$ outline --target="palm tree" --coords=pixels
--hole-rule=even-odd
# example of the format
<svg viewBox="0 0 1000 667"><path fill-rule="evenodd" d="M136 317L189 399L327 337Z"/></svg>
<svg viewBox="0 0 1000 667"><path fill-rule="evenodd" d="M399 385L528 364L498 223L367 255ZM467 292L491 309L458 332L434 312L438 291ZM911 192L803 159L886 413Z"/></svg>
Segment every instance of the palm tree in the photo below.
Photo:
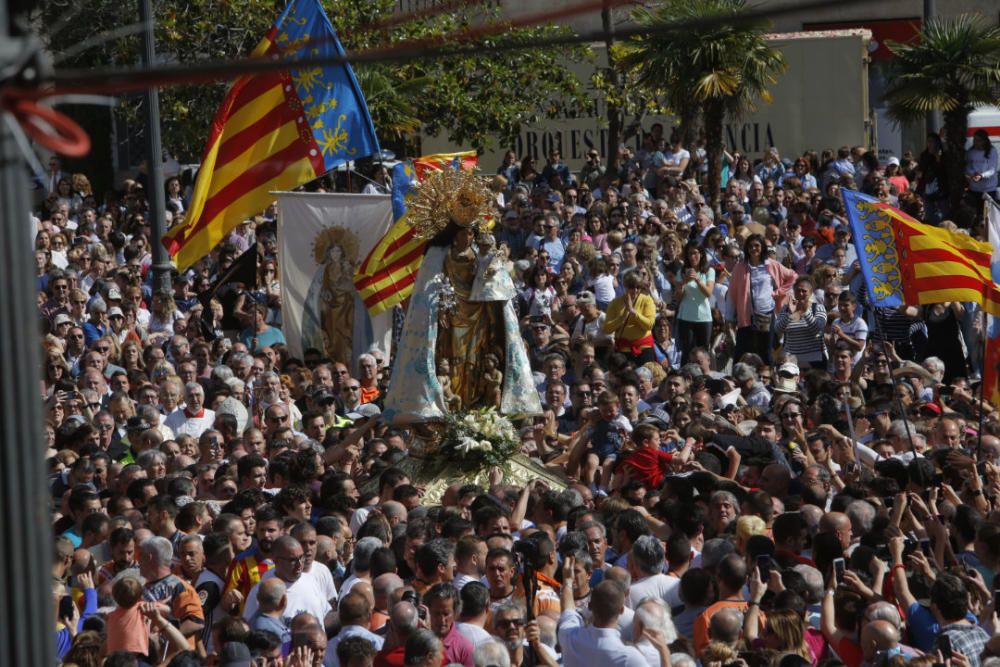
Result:
<svg viewBox="0 0 1000 667"><path fill-rule="evenodd" d="M964 14L951 19L936 19L925 24L918 42L910 43L888 42L888 47L896 57L894 74L885 96L890 117L899 123L922 122L928 112L939 109L943 112L947 143L944 159L952 207L959 205L964 191L965 138L967 133L967 115L979 104L996 104L1000 85L1000 27L990 25L979 15Z"/></svg>
<svg viewBox="0 0 1000 667"><path fill-rule="evenodd" d="M680 23L682 27L666 36L656 33L637 36L627 42L622 66L633 71L637 81L653 95L661 96L678 119L683 143L690 148L694 143L696 121L701 117L704 124L708 165L708 197L710 205L718 212L719 208L724 123L727 115L736 116L755 110L758 100L770 101L769 88L786 67L783 55L764 39L766 24L744 18L745 0L671 0L654 10L638 9L632 15L637 23L654 29Z"/></svg>

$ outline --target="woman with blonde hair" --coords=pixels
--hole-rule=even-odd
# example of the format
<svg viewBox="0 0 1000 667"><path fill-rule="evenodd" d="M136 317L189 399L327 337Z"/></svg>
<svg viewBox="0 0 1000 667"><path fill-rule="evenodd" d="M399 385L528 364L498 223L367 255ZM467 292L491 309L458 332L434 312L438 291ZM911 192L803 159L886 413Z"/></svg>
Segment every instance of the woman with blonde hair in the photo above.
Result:
<svg viewBox="0 0 1000 667"><path fill-rule="evenodd" d="M765 521L760 517L752 515L743 515L738 518L736 522L735 541L736 551L742 555L746 554L746 549L747 543L752 536L766 534L767 528Z"/></svg>
<svg viewBox="0 0 1000 667"><path fill-rule="evenodd" d="M69 380L71 370L69 365L65 360L62 354L55 350L50 350L45 356L42 378L42 394L43 398L50 396L55 390L58 383L63 380Z"/></svg>
<svg viewBox="0 0 1000 667"><path fill-rule="evenodd" d="M89 300L87 293L83 290L79 288L75 288L69 291L69 310L68 315L76 325L81 326L88 320L87 307Z"/></svg>

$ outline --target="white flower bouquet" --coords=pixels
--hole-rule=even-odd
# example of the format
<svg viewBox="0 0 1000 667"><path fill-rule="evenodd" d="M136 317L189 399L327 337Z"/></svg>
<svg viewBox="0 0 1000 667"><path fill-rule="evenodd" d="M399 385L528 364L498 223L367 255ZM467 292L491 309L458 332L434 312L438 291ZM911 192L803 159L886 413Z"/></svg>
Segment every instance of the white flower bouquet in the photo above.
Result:
<svg viewBox="0 0 1000 667"><path fill-rule="evenodd" d="M519 434L508 418L496 412L495 408L483 408L466 412L451 413L446 416L445 429L437 454L441 460L466 466L481 467L504 466L520 446Z"/></svg>

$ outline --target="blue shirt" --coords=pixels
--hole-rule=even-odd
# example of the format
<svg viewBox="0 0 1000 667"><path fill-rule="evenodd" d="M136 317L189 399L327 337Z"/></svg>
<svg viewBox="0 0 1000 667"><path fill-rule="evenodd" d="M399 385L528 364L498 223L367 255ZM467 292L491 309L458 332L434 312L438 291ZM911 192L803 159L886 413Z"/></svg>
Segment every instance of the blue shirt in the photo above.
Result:
<svg viewBox="0 0 1000 667"><path fill-rule="evenodd" d="M277 344L285 344L286 340L281 330L274 327L269 326L264 332L256 333L251 329L245 329L240 334L240 340L252 351ZM253 346L253 339L257 338L257 344L255 349Z"/></svg>

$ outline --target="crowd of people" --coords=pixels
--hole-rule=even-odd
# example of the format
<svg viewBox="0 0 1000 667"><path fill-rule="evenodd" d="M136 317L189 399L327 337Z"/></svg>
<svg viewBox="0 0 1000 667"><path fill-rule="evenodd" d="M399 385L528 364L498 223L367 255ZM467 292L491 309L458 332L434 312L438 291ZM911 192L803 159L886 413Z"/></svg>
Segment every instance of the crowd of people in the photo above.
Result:
<svg viewBox="0 0 1000 667"><path fill-rule="evenodd" d="M42 382L54 550L51 597L58 657L65 665L386 666L627 665L631 667L998 667L1000 658L994 573L1000 568L1000 427L995 406L976 392L983 365L976 307L958 302L875 311L870 307L839 192L857 188L929 222L950 227L938 138L918 157L880 163L861 146L785 159L773 148L760 159L728 154L722 203L716 211L704 199L704 156L653 125L637 151L622 150L613 170L595 149L574 173L553 149L542 169L509 153L493 178L496 246L520 291L515 304L544 413L517 421L524 454L566 481L559 489L537 480L518 487L494 470L488 488L456 480L435 504L402 469L414 428L383 423L380 407L391 384L392 356L376 348L356 359L330 359L314 348L293 359L281 331L281 284L273 208L239 226L208 257L173 277L170 290L153 291L146 188L136 179L98 200L84 174L64 174L55 159L36 209L36 273L43 352ZM996 150L977 138L970 192L996 192ZM256 283L214 283L246 251L261 255ZM165 183L170 219L182 220L188 200L174 176ZM981 235L973 216L961 226Z"/></svg>

